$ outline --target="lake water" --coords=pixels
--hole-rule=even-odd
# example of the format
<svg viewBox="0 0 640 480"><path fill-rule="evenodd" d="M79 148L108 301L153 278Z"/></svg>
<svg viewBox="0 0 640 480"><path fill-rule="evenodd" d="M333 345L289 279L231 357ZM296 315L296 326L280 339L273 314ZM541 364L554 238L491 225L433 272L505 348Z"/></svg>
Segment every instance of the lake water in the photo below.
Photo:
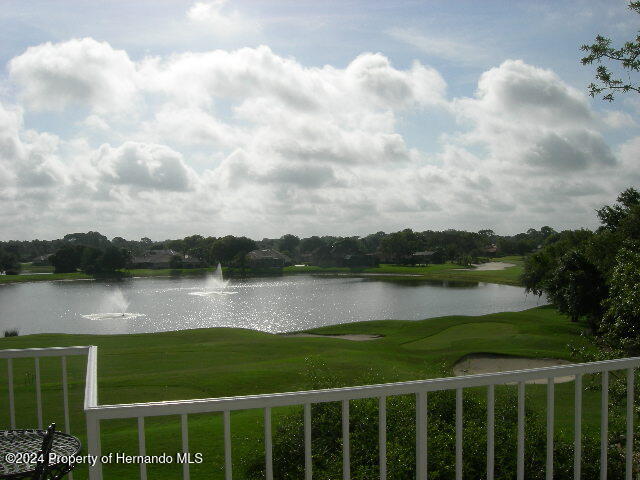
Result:
<svg viewBox="0 0 640 480"><path fill-rule="evenodd" d="M18 328L21 335L36 333L72 333L117 334L166 331L210 327L239 327L275 333L299 330L348 322L387 319L414 320L447 315L474 315L505 311L519 311L546 303L535 296L525 294L523 288L485 283L464 283L386 280L346 277L301 276L232 280L222 295L205 291L206 279L202 277L154 278L133 279L115 283L95 281L77 281L41 282L0 285L0 332L12 328ZM103 319L96 313L121 312L112 299L120 294L130 303L126 312L144 315Z"/></svg>

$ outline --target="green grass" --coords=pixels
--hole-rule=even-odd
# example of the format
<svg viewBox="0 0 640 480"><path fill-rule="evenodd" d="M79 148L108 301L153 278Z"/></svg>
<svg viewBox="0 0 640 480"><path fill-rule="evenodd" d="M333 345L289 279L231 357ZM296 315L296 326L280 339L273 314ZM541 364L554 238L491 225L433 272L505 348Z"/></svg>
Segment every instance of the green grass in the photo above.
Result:
<svg viewBox="0 0 640 480"><path fill-rule="evenodd" d="M580 328L548 306L520 312L507 312L475 317L455 316L417 321L377 321L337 325L312 330L320 334L369 333L384 335L382 339L366 342L354 342L331 338L294 338L241 329L219 328L136 335L75 335L45 334L0 339L0 349L80 345L98 345L99 400L101 404L168 400L294 391L311 387L306 376L309 363L322 363L337 376L339 385L420 379L450 375L455 361L468 354L478 352L538 357L570 358L567 343L587 343L579 334ZM221 416L216 414L189 416L189 436L191 451L205 453L205 465L192 466L192 478L222 478L223 453ZM262 447L262 411L253 410L231 414L235 467L239 468L242 458ZM33 376L33 360L15 360L14 365L19 427L33 426L35 417L35 390ZM146 428L148 453L175 452L180 448L180 425L178 417L147 418ZM56 421L63 424L59 359L42 359L41 365L45 422ZM136 419L102 422L103 451L137 453ZM72 430L85 440L82 411L84 376L84 358L69 358L70 393L72 401ZM573 408L573 383L556 385L558 427L570 430ZM599 421L599 391L586 391L584 397L584 419L596 426ZM8 425L8 403L6 370L0 369L0 429ZM137 478L138 466L110 465L105 468L105 478ZM536 408L545 409L545 385L531 385L527 387L528 401ZM151 466L151 478L179 478L179 467ZM274 432L280 417L292 409L274 409ZM82 467L75 478L86 478Z"/></svg>
<svg viewBox="0 0 640 480"><path fill-rule="evenodd" d="M514 264L515 266L497 271L485 271L461 270L462 266L452 263L424 266L407 266L383 264L378 267L352 269L345 267L325 267L311 266L297 267L293 266L284 268L282 274L324 274L328 275L339 274L360 275L393 277L397 273L396 279L401 280L419 279L445 281L484 282L520 286L520 278L522 271L523 257L517 256L506 256L495 260ZM41 274L47 272L51 272L52 267L25 267L23 273L31 272L36 274L10 275L0 276L0 283L11 283L41 281L91 279L95 277L83 273ZM216 269L213 267L194 269L133 269L124 271L127 276L138 277L148 277L188 275L203 275Z"/></svg>
<svg viewBox="0 0 640 480"><path fill-rule="evenodd" d="M345 267L325 267L311 266L297 267L293 266L284 268L283 273L288 274L345 274L374 276L378 274L382 276L391 276L396 273L398 278L419 278L427 280L458 281L485 282L518 286L521 285L520 277L522 273L524 260L522 256L507 256L494 259L497 261L515 264L503 270L490 271L464 270L459 264L448 263L425 266L409 266L382 264L378 267L352 269ZM409 274L413 277L405 277Z"/></svg>
<svg viewBox="0 0 640 480"><path fill-rule="evenodd" d="M54 267L50 265L35 266L30 263L21 263L21 273L53 273Z"/></svg>
<svg viewBox="0 0 640 480"><path fill-rule="evenodd" d="M41 281L94 279L96 277L80 272L75 273L58 273L40 274L4 275L0 276L0 284L5 283L15 283ZM214 266L209 268L189 269L138 269L124 270L125 276L138 277L155 277L189 275L202 275L215 270ZM47 269L50 267L43 267L42 268Z"/></svg>

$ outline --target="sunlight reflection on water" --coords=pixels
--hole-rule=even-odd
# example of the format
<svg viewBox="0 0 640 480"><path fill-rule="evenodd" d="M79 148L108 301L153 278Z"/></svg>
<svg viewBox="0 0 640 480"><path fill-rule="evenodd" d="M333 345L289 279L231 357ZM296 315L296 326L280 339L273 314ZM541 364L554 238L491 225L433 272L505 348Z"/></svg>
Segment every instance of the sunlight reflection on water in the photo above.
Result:
<svg viewBox="0 0 640 480"><path fill-rule="evenodd" d="M358 321L389 319L413 320L448 315L475 315L506 311L516 311L544 304L544 299L525 295L523 288L490 284L459 285L428 282L398 282L357 278L297 277L232 280L224 290L209 290L200 277L180 278L144 278L125 281L116 285L99 282L43 282L8 285L0 288L0 328L18 328L21 334L52 332L71 333L136 333L214 327L234 327L255 329L273 333L306 329L324 325ZM125 318L116 314L111 318L98 316L111 315L101 308L101 302L117 288L121 290L129 303Z"/></svg>

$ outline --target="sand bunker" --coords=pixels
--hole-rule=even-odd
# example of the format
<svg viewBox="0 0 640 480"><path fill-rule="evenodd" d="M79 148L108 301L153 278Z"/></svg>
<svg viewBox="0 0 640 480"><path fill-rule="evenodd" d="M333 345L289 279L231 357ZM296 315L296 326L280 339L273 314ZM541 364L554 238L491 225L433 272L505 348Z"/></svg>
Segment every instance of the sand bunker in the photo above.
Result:
<svg viewBox="0 0 640 480"><path fill-rule="evenodd" d="M454 269L456 270L479 271L491 271L502 270L511 267L516 266L515 264L504 262L486 262L488 263L476 264L471 265L476 268L472 268Z"/></svg>
<svg viewBox="0 0 640 480"><path fill-rule="evenodd" d="M293 334L287 334L282 336L289 337L306 337L329 338L335 338L353 341L368 341L377 339L382 338L382 335L368 334L349 334L327 335L316 334L306 333L295 333Z"/></svg>
<svg viewBox="0 0 640 480"><path fill-rule="evenodd" d="M570 364L571 362L562 359L542 358L513 357L490 354L472 354L466 356L455 364L453 369L455 376L465 375L491 373L547 367ZM555 378L554 383L562 383L569 382L574 380L574 376L570 375ZM526 383L531 384L547 384L546 378L527 381Z"/></svg>

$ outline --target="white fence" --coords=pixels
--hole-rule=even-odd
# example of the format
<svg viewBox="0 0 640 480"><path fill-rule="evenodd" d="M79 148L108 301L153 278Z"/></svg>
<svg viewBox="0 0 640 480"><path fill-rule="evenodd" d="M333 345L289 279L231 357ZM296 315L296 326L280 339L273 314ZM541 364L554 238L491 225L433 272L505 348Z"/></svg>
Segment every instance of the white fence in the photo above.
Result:
<svg viewBox="0 0 640 480"><path fill-rule="evenodd" d="M158 402L108 405L99 405L97 395L97 346L42 349L0 350L0 358L8 359L9 377L9 399L12 428L15 424L13 393L12 358L35 357L38 424L42 428L42 414L38 358L45 356L62 356L63 382L66 424L68 429L68 408L65 357L69 355L87 355L87 365L84 407L87 424L88 453L101 458L100 420L138 418L139 455L147 455L144 427L145 417L176 415L181 417L182 451L189 452L188 414L219 412L223 413L225 480L233 479L230 413L237 410L264 409L265 472L267 480L273 480L271 408L300 405L304 412L305 480L312 480L311 404L327 402L341 402L342 408L343 480L350 480L350 458L349 409L351 400L370 398L378 399L379 465L380 479L386 480L387 472L386 445L386 399L390 396L414 394L416 398L416 452L427 452L416 456L416 479L423 480L427 478L428 453L427 444L427 401L429 392L456 390L455 455L455 479L461 480L463 469L463 402L464 388L487 387L487 450L486 454L487 478L494 479L495 415L495 385L517 384L517 480L524 480L525 422L525 390L527 381L547 379L547 412L546 479L553 479L555 377L574 376L574 479L581 478L582 452L582 379L585 374L601 373L600 480L607 479L608 412L609 371L626 370L626 479L631 480L633 471L633 431L634 371L640 364L640 357L508 372L341 388L273 394ZM102 480L102 466L99 462L90 469L90 480ZM188 480L190 476L188 463L183 463L183 478ZM140 464L140 479L147 480L146 465Z"/></svg>

